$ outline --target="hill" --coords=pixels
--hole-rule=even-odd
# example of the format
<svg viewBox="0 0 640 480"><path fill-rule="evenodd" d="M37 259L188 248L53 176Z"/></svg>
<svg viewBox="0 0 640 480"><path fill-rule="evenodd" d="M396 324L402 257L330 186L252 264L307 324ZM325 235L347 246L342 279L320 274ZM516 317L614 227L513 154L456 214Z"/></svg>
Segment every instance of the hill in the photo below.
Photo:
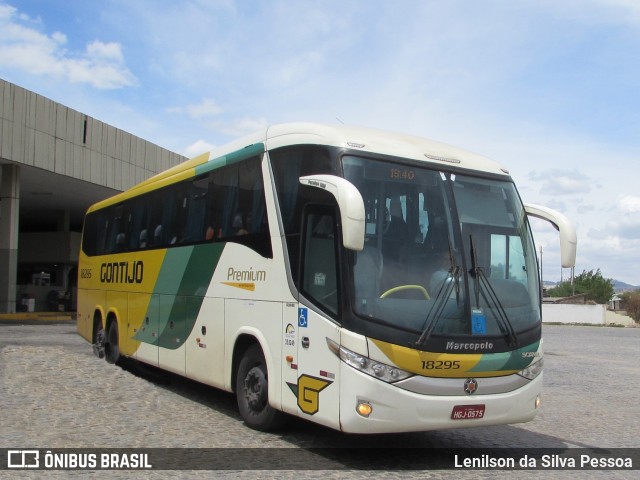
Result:
<svg viewBox="0 0 640 480"><path fill-rule="evenodd" d="M613 288L615 293L620 293L628 291L633 291L640 290L640 286L635 286L618 280L612 279ZM543 285L545 289L550 289L558 286L559 282L544 280Z"/></svg>
<svg viewBox="0 0 640 480"><path fill-rule="evenodd" d="M613 279L612 281L614 289L615 292L619 293L627 291L632 291L639 290L640 286L637 286L631 285L621 281Z"/></svg>

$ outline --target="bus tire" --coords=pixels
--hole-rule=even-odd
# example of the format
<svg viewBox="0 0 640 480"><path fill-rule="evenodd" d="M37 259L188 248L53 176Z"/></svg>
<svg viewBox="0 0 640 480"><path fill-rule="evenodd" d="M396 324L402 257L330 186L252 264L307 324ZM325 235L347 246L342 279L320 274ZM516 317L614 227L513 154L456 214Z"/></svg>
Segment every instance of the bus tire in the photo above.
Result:
<svg viewBox="0 0 640 480"><path fill-rule="evenodd" d="M93 342L92 346L94 354L101 359L105 357L105 347L106 335L102 323L101 318L97 315L94 316L93 337Z"/></svg>
<svg viewBox="0 0 640 480"><path fill-rule="evenodd" d="M284 414L270 406L268 400L268 373L264 356L260 345L254 343L245 352L238 366L236 378L236 395L239 411L247 426L253 429L261 431L272 431L284 425Z"/></svg>
<svg viewBox="0 0 640 480"><path fill-rule="evenodd" d="M105 347L105 358L108 363L115 364L119 359L120 355L119 351L118 336L118 329L117 322L114 318L109 324L108 330L104 347Z"/></svg>

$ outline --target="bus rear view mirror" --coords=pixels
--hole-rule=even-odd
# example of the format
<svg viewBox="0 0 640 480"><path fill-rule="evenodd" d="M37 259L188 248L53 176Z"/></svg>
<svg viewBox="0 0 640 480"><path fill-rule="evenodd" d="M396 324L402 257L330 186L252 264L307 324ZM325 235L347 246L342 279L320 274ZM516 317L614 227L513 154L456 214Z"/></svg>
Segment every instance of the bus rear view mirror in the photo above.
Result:
<svg viewBox="0 0 640 480"><path fill-rule="evenodd" d="M577 245L577 240L576 229L570 220L560 212L543 206L531 204L525 204L525 210L528 215L545 220L552 224L559 232L561 252L561 264L563 268L570 268L575 266L576 251Z"/></svg>
<svg viewBox="0 0 640 480"><path fill-rule="evenodd" d="M345 248L356 251L360 251L364 248L365 225L365 215L364 202L360 193L354 185L347 180L343 178L331 175L322 174L302 177L299 180L301 184L325 190L332 194L336 200L340 211L342 230L342 242Z"/></svg>

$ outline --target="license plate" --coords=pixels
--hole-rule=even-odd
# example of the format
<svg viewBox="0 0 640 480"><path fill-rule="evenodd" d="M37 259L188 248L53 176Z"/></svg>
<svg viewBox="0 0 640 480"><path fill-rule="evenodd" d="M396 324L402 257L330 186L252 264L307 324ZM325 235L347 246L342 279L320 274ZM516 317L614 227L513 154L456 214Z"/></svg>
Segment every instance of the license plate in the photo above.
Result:
<svg viewBox="0 0 640 480"><path fill-rule="evenodd" d="M451 419L457 420L474 419L478 419L483 418L485 411L485 404L479 404L477 405L458 405L454 406L451 415Z"/></svg>

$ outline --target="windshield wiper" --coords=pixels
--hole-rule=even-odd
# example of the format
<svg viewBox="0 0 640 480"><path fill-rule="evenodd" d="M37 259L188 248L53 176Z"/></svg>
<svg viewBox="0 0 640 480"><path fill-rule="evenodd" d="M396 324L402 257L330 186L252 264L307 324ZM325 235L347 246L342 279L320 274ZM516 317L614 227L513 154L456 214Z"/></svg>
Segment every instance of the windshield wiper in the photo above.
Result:
<svg viewBox="0 0 640 480"><path fill-rule="evenodd" d="M450 240L449 241L449 252L450 268L447 275L440 288L431 306L425 319L424 328L419 338L416 343L416 346L420 346L427 342L433 331L441 314L444 309L454 287L456 290L456 304L459 304L460 296L460 288L459 281L461 272L461 268L457 264Z"/></svg>
<svg viewBox="0 0 640 480"><path fill-rule="evenodd" d="M475 280L475 296L476 304L479 308L480 302L480 295L490 308L493 306L497 313L496 319L501 332L508 338L509 346L514 347L519 345L518 337L498 296L486 275L483 268L478 265L476 252L474 247L473 236L469 234L470 242L470 250L472 266L469 273Z"/></svg>

